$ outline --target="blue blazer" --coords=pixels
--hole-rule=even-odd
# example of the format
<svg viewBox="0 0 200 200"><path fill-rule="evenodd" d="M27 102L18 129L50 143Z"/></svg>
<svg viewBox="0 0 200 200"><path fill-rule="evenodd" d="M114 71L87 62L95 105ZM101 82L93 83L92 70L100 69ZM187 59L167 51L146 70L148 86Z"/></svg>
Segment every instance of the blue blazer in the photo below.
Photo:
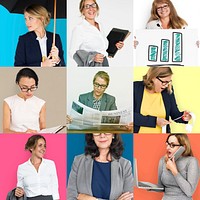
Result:
<svg viewBox="0 0 200 200"><path fill-rule="evenodd" d="M68 188L67 199L70 200L77 200L77 197L79 193L87 194L91 196L93 196L91 187L92 183L93 165L93 160L90 155L85 156L84 154L75 157L69 177L68 184ZM133 177L131 163L130 161L122 157L118 160L112 158L113 160L111 163L111 185L110 196L109 200L116 200L122 193L129 192L133 192ZM99 200L103 200L104 199L98 198Z"/></svg>
<svg viewBox="0 0 200 200"><path fill-rule="evenodd" d="M106 93L104 93L101 99L101 102L100 111L106 111L113 110L117 110L117 107L115 101L115 97L110 95ZM92 108L93 104L93 91L88 93L82 94L79 96L79 102L80 102L85 105Z"/></svg>
<svg viewBox="0 0 200 200"><path fill-rule="evenodd" d="M141 114L140 113L141 105L143 97L144 87L144 82L142 81L137 81L133 83L134 91L134 133L138 133L140 128L140 126L152 127L156 127L156 123L157 117L155 116L151 116L149 115L145 116ZM174 94L174 90L171 95L166 91L168 90L165 90L161 92L165 108L166 112L166 119L169 120L169 115L172 119L172 120L181 116L182 114L183 116L183 112L180 112L177 106L176 101ZM181 119L180 119L175 122L184 123L189 123L185 121ZM170 133L170 127L171 126L167 125L167 133Z"/></svg>
<svg viewBox="0 0 200 200"><path fill-rule="evenodd" d="M40 66L42 61L42 56L40 48L39 41L35 39L37 38L37 37L34 31L31 31L19 37L19 40L17 46L15 55L15 59L14 66ZM59 51L59 56L61 60L61 62L57 65L60 66L65 66L65 62L64 61L62 45L60 37L57 33L56 36L55 40L56 44L55 44ZM49 55L52 46L53 40L53 33L46 31L47 41L47 55Z"/></svg>

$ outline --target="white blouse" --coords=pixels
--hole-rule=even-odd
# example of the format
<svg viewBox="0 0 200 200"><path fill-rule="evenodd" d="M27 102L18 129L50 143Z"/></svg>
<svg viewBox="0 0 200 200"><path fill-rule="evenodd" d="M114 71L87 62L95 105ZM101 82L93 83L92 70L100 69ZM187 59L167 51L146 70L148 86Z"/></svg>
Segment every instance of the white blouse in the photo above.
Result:
<svg viewBox="0 0 200 200"><path fill-rule="evenodd" d="M13 96L7 97L7 98L3 100L7 103L11 111L11 116L10 129L14 131L20 132L24 132L28 129L36 130L38 131L40 130L40 126L39 121L40 112L42 108L45 103L45 101L35 96L32 96L32 97L25 100L17 95L15 95Z"/></svg>
<svg viewBox="0 0 200 200"><path fill-rule="evenodd" d="M108 41L102 30L102 28L100 24L99 25L100 31L94 26L90 24L87 20L83 19L83 21L75 27L72 33L72 38L71 38L69 54L73 59L73 56L76 52L78 50L84 50L88 52L97 52L103 54L105 57L107 54L106 50L108 47Z"/></svg>
<svg viewBox="0 0 200 200"><path fill-rule="evenodd" d="M29 158L29 160L24 163L19 165L18 167L17 174L17 187L19 187L23 188L25 192L27 197L32 197L42 195L52 195L54 200L55 200L59 199L58 184L58 182L56 168L54 161L46 159L42 159L42 161L39 167L38 172L36 170Z"/></svg>

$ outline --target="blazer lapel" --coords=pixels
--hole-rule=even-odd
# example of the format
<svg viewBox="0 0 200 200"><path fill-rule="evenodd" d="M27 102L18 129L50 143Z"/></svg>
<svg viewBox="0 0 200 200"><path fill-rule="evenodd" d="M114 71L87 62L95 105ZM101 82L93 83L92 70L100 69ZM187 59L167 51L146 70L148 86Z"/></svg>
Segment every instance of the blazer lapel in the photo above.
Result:
<svg viewBox="0 0 200 200"><path fill-rule="evenodd" d="M37 36L35 32L33 30L31 35L32 39L30 40L34 42L32 42L32 46L35 50L34 51L34 57L39 58L40 58L42 62L42 56L40 47L39 42L37 39Z"/></svg>
<svg viewBox="0 0 200 200"><path fill-rule="evenodd" d="M87 177L85 181L86 186L87 190L92 197L92 193L91 184L92 180L93 164L93 158L92 160L91 156L86 156L85 168L86 172L86 177Z"/></svg>
<svg viewBox="0 0 200 200"><path fill-rule="evenodd" d="M47 44L47 55L48 57L51 50L52 44L53 43L52 34L51 33L46 31L47 41L46 40Z"/></svg>

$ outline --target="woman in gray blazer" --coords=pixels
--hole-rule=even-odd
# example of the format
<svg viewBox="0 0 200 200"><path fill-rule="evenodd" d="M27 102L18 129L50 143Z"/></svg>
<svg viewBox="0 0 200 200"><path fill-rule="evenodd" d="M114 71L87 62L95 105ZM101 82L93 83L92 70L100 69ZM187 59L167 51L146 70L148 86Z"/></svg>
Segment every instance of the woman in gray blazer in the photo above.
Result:
<svg viewBox="0 0 200 200"><path fill-rule="evenodd" d="M80 155L75 157L71 171L69 176L67 198L69 200L107 200L105 199L114 200L129 200L133 199L133 179L131 163L126 159L122 157L123 147L121 138L119 134L105 133L95 133L91 134L86 134L85 137L86 141L85 154Z"/></svg>

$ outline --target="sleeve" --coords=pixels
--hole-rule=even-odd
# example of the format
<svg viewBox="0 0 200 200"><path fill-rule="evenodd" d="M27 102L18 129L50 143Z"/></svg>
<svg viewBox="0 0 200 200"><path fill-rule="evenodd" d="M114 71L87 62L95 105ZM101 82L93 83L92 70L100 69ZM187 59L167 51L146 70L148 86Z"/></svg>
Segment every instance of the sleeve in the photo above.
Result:
<svg viewBox="0 0 200 200"><path fill-rule="evenodd" d="M151 127L155 128L156 127L156 123L157 117L148 115L146 116L143 115L139 113L134 112L134 124L138 126Z"/></svg>
<svg viewBox="0 0 200 200"><path fill-rule="evenodd" d="M77 183L77 179L78 169L79 163L77 159L77 157L75 157L73 162L71 171L69 176L68 185L67 199L70 200L76 200L78 195Z"/></svg>
<svg viewBox="0 0 200 200"><path fill-rule="evenodd" d="M53 200L55 200L59 199L58 183L57 173L55 164L52 160L51 173L51 182L52 192Z"/></svg>
<svg viewBox="0 0 200 200"><path fill-rule="evenodd" d="M164 189L164 184L163 186L161 179L162 173L163 169L162 171L164 163L164 158L161 158L159 162L158 171L158 185L157 183L158 187L163 187Z"/></svg>
<svg viewBox="0 0 200 200"><path fill-rule="evenodd" d="M23 37L21 36L20 35L18 42L15 54L15 59L14 66L26 66L26 62L25 51L25 41Z"/></svg>
<svg viewBox="0 0 200 200"><path fill-rule="evenodd" d="M192 158L188 164L187 172L187 176L186 180L179 172L176 176L174 176L177 183L180 188L187 197L192 197L193 193L194 193L198 183L199 179L199 167L197 159L196 160L193 156Z"/></svg>
<svg viewBox="0 0 200 200"><path fill-rule="evenodd" d="M20 187L24 189L24 187L23 180L24 182L23 169L19 166L18 166L17 173L17 187Z"/></svg>
<svg viewBox="0 0 200 200"><path fill-rule="evenodd" d="M125 166L124 186L123 190L124 194L126 192L133 192L133 184L134 186L133 179L132 168L131 163L129 160Z"/></svg>
<svg viewBox="0 0 200 200"><path fill-rule="evenodd" d="M170 115L172 119L172 120L176 118L181 116L181 114L182 116L184 112L180 112L177 105L174 93L174 89L172 93L172 94L169 95L170 99L171 108L170 111ZM189 122L182 120L182 118L179 118L181 119L174 121L178 123L183 123L187 124Z"/></svg>
<svg viewBox="0 0 200 200"><path fill-rule="evenodd" d="M70 42L69 55L72 59L77 50L80 50L80 45L82 44L83 40L82 34L80 28L76 27L75 27L72 33L71 41Z"/></svg>
<svg viewBox="0 0 200 200"><path fill-rule="evenodd" d="M112 97L112 100L109 110L117 110L116 102L116 98L114 97Z"/></svg>
<svg viewBox="0 0 200 200"><path fill-rule="evenodd" d="M58 48L59 52L59 57L61 60L59 64L57 65L64 66L65 66L64 55L63 57L64 53L61 40L60 36L57 34L56 33L57 38L56 36L56 47Z"/></svg>

